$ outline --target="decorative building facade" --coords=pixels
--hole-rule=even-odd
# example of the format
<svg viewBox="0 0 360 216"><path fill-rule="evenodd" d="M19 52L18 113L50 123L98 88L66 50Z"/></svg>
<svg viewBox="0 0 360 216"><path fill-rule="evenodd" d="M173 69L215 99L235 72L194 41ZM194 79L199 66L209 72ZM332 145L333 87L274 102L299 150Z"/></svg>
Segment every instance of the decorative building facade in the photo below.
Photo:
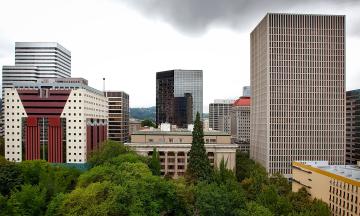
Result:
<svg viewBox="0 0 360 216"><path fill-rule="evenodd" d="M135 150L139 154L146 156L151 156L154 148L156 148L160 155L161 167L162 175L167 175L175 177L184 175L188 164L188 155L191 147L192 139L192 134L191 130L185 129L171 129L170 124L165 128L163 123L160 129L149 129L138 131L132 134L131 139L131 143L126 144ZM219 131L204 131L205 147L212 166L219 166L222 159L224 159L227 163L227 168L233 170L235 169L235 161L237 145L231 143L230 135Z"/></svg>
<svg viewBox="0 0 360 216"><path fill-rule="evenodd" d="M5 158L10 161L36 160L41 159L54 163L85 163L91 151L98 148L102 141L107 140L107 118L108 120L107 100L103 93L86 85L87 81L82 79L73 79L69 78L67 83L65 79L44 80L37 83L15 83L14 87L5 89L4 107L5 133Z"/></svg>
<svg viewBox="0 0 360 216"><path fill-rule="evenodd" d="M162 123L169 123L185 128L187 124L192 124L198 111L202 117L203 105L203 74L202 70L171 70L169 71L158 72L156 75L156 124L159 125Z"/></svg>
<svg viewBox="0 0 360 216"><path fill-rule="evenodd" d="M298 160L314 161L312 160L325 160L332 164L345 164L345 16L331 15L316 15L282 14L268 13L251 33L251 121L250 154L251 158L262 164L270 174L279 172L289 177L291 176L291 162Z"/></svg>
<svg viewBox="0 0 360 216"><path fill-rule="evenodd" d="M4 98L4 89L13 87L15 82L31 82L35 83L41 79L66 78L71 77L71 52L58 43L54 42L15 42L15 65L11 66L3 66L2 71L2 98ZM0 120L0 134L3 134L3 115Z"/></svg>
<svg viewBox="0 0 360 216"><path fill-rule="evenodd" d="M346 164L356 164L360 159L360 89L356 90L348 91L346 93Z"/></svg>
<svg viewBox="0 0 360 216"><path fill-rule="evenodd" d="M129 140L129 96L127 93L120 91L105 91L105 95L108 99L109 106L108 107L109 116L108 127L108 135L109 139L123 143L128 142Z"/></svg>

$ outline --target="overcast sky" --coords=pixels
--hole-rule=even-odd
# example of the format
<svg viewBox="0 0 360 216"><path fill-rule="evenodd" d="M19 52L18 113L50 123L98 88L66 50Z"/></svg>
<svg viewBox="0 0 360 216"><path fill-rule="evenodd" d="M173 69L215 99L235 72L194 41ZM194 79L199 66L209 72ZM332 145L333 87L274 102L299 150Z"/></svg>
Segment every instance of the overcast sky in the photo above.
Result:
<svg viewBox="0 0 360 216"><path fill-rule="evenodd" d="M267 12L309 13L346 15L347 29L346 48L347 90L360 88L360 0L221 0L72 0L0 0L0 65L14 65L14 47L16 41L57 41L72 52L72 77L85 77L91 86L102 90L102 77L106 77L106 90L122 90L130 94L130 107L145 107L155 105L155 72L172 69L202 69L204 73L204 112L208 112L208 104L215 99L236 98L242 94L242 87L250 83L250 54L249 50L250 32Z"/></svg>

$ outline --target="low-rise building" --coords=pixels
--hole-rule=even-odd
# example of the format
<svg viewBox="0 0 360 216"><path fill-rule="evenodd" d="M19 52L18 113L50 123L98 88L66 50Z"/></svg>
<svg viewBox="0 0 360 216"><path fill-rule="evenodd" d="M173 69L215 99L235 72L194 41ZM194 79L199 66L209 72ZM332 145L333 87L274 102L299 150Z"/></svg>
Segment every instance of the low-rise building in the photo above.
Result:
<svg viewBox="0 0 360 216"><path fill-rule="evenodd" d="M360 215L360 169L359 165L331 165L326 161L297 161L292 163L292 190L295 192L304 187L310 193L312 197L323 201L328 204L334 216L335 215L344 215L355 216Z"/></svg>
<svg viewBox="0 0 360 216"><path fill-rule="evenodd" d="M15 83L13 87L5 89L4 107L5 133L5 158L10 161L35 160L41 159L54 163L85 163L90 152L99 147L100 143L107 139L108 110L107 109L108 103L106 98L102 92L88 86L86 80L69 78L67 79L53 79L40 81L36 83L24 82Z"/></svg>
<svg viewBox="0 0 360 216"><path fill-rule="evenodd" d="M133 133L142 129L141 122L140 120L134 119L130 119L129 122L129 135L130 137Z"/></svg>
<svg viewBox="0 0 360 216"><path fill-rule="evenodd" d="M131 143L126 143L126 145L130 146L139 154L147 156L151 156L155 147L160 154L161 166L162 175L168 175L176 177L184 175L186 169L188 164L189 153L192 141L192 126L187 129L172 128L169 124L161 124L159 129L149 129L138 131L132 134L131 139ZM212 166L218 167L223 158L227 164L227 168L233 170L235 169L235 161L237 144L231 144L231 138L229 134L217 131L204 131L204 135L205 147Z"/></svg>

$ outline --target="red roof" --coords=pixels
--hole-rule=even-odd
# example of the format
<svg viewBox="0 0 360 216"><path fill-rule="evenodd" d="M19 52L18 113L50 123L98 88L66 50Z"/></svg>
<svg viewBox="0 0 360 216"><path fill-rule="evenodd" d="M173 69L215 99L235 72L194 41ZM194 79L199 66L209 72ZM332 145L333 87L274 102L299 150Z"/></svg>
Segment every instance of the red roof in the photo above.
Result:
<svg viewBox="0 0 360 216"><path fill-rule="evenodd" d="M244 96L242 97L241 97L235 101L233 105L236 106L250 106L250 97Z"/></svg>

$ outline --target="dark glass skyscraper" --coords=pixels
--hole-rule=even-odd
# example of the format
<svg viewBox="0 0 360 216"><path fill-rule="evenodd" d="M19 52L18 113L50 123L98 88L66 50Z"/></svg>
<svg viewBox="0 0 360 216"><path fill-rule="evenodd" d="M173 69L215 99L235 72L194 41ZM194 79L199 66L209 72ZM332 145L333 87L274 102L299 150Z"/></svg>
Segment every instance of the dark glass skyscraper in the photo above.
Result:
<svg viewBox="0 0 360 216"><path fill-rule="evenodd" d="M203 103L203 79L202 70L172 70L168 71L158 72L156 75L156 123L159 124L166 122L176 125L179 127L186 127L187 123L191 125L198 111L202 117Z"/></svg>

